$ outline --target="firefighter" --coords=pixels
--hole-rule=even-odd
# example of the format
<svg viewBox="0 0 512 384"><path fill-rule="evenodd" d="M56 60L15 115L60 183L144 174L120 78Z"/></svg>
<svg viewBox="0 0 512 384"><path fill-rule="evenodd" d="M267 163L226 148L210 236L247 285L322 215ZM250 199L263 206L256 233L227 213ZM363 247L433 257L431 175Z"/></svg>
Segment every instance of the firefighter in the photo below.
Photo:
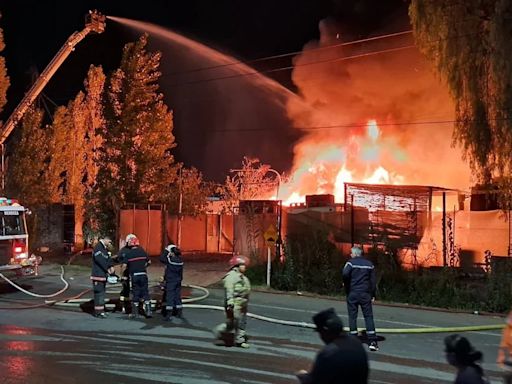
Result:
<svg viewBox="0 0 512 384"><path fill-rule="evenodd" d="M93 284L94 300L94 316L98 318L106 318L105 307L105 295L107 278L109 274L114 273L113 262L110 251L113 247L112 241L110 237L105 236L100 238L93 250L93 257L91 276L90 278Z"/></svg>
<svg viewBox="0 0 512 384"><path fill-rule="evenodd" d="M251 288L249 279L244 274L249 260L243 256L234 256L229 260L230 270L223 278L225 293L225 297L224 304L226 316L226 322L216 327L215 332L217 338L223 340L227 333L234 337L234 344L239 347L248 348L251 346L247 343L246 322L249 296Z"/></svg>
<svg viewBox="0 0 512 384"><path fill-rule="evenodd" d="M149 257L145 250L140 245L139 239L134 234L127 236L126 246L130 249L125 252L124 261L126 263L130 281L131 281L132 307L130 317L137 317L139 310L139 304L143 301L145 316L149 318L152 317L152 313L148 282L147 267L150 263Z"/></svg>
<svg viewBox="0 0 512 384"><path fill-rule="evenodd" d="M126 263L126 254L131 247L129 245L131 238L136 235L130 234L126 236L125 242L125 246L120 249L118 253L117 260L118 263L121 264L122 271L121 276L121 281L122 287L119 299L122 313L128 313L131 306L130 296L130 292L131 288L130 285L130 281L128 269Z"/></svg>
<svg viewBox="0 0 512 384"><path fill-rule="evenodd" d="M370 260L366 259L362 256L362 249L354 245L351 250L351 259L347 261L342 271L342 275L347 297L346 301L349 318L350 335L358 336L357 325L358 307L361 307L365 321L370 351L378 351L379 349L375 328L372 305L375 299L376 291L376 278L374 265Z"/></svg>
<svg viewBox="0 0 512 384"><path fill-rule="evenodd" d="M164 321L171 321L173 316L181 319L184 316L182 312L183 308L181 297L181 286L183 278L183 262L180 249L175 244L171 244L165 247L160 257L161 262L166 265L164 281L165 289L164 294L165 302Z"/></svg>

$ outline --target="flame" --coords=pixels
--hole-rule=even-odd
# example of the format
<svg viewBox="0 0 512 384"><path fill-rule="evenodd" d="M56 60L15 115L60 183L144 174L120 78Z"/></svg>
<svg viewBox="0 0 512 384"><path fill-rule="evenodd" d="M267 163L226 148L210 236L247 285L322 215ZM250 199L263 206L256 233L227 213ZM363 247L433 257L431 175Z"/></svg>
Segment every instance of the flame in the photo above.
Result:
<svg viewBox="0 0 512 384"><path fill-rule="evenodd" d="M296 150L295 165L289 181L282 188L283 205L287 205L305 203L305 195L318 194L334 194L336 202L340 203L344 201L345 182L359 182L375 184L403 184L404 177L394 172L390 172L381 162L386 159L403 157L403 153L395 142L382 140L382 133L375 119L371 119L366 122L365 130L361 132L355 132L342 141L338 138L334 144L331 137L323 137L316 135L312 135L299 144Z"/></svg>

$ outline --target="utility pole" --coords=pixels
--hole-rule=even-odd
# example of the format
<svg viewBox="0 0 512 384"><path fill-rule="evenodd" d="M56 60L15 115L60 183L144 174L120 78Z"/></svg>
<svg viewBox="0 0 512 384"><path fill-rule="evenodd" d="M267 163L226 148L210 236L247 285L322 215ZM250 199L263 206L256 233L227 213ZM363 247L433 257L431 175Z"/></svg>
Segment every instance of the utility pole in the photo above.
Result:
<svg viewBox="0 0 512 384"><path fill-rule="evenodd" d="M178 212L177 233L177 244L178 248L181 247L181 233L182 227L181 229L182 211L182 203L183 199L182 188L182 166L179 171L179 199Z"/></svg>

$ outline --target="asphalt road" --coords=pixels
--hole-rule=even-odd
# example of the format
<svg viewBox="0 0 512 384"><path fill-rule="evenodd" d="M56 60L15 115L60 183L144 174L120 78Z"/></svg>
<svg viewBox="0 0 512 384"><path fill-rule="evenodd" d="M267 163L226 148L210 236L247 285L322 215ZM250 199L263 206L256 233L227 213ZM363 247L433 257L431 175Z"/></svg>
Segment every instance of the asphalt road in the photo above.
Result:
<svg viewBox="0 0 512 384"><path fill-rule="evenodd" d="M311 329L279 325L249 318L247 327L250 338L250 350L216 345L211 330L224 319L221 311L185 308L185 322L163 323L160 314L151 319L129 319L118 312L110 313L109 318L104 320L94 318L85 312L88 306L65 308L44 306L30 309L14 309L42 303L42 299L30 298L0 282L0 368L3 383L47 383L54 380L67 383L117 382L124 383L158 382L192 384L215 383L296 383L293 371L309 367L322 343ZM443 339L446 334L382 334L379 352L370 353L371 383L453 383L454 371L444 360ZM374 309L377 328L405 328L480 325L503 323L503 318L376 305ZM295 295L254 292L251 297L250 312L278 319L311 322L311 316L323 308L334 307L346 323L345 302ZM495 384L499 382L499 369L494 363L501 335L499 331L480 331L465 334L484 355L484 368ZM20 280L25 288L41 293L51 293L62 287L57 268L46 268L44 276ZM71 268L67 274L72 287L62 296L71 296L89 287L87 271ZM189 265L189 277L210 283L223 273L206 264ZM221 305L223 290L212 288L208 297L200 304ZM186 293L196 297L199 291L193 290ZM360 318L360 327L365 325Z"/></svg>

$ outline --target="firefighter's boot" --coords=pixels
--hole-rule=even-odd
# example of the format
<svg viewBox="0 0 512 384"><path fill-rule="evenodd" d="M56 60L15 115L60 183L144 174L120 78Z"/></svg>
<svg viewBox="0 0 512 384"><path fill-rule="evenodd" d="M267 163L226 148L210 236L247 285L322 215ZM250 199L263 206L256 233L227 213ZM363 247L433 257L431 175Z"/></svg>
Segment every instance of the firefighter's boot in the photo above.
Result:
<svg viewBox="0 0 512 384"><path fill-rule="evenodd" d="M169 322L173 320L173 311L172 307L166 306L165 309L164 321L168 321Z"/></svg>
<svg viewBox="0 0 512 384"><path fill-rule="evenodd" d="M137 318L139 314L139 304L134 302L132 302L131 307L131 312L129 316L131 318Z"/></svg>
<svg viewBox="0 0 512 384"><path fill-rule="evenodd" d="M145 315L147 318L151 318L153 317L152 314L151 301L146 301L144 304L144 309Z"/></svg>

